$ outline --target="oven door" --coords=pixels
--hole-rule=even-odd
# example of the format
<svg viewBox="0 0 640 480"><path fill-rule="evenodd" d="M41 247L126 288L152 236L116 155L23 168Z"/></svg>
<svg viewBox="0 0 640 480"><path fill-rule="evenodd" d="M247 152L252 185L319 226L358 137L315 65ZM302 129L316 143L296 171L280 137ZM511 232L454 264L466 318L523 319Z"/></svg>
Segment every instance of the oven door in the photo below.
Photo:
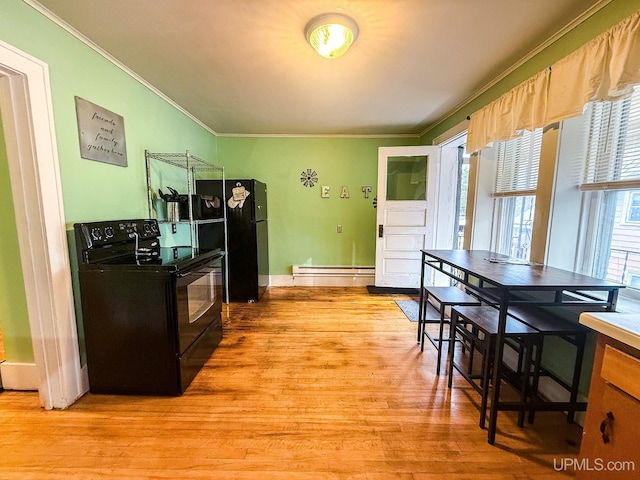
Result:
<svg viewBox="0 0 640 480"><path fill-rule="evenodd" d="M188 272L177 273L176 281L178 350L179 356L183 354L193 343L211 324L216 322L221 323L222 292L222 271L221 256Z"/></svg>

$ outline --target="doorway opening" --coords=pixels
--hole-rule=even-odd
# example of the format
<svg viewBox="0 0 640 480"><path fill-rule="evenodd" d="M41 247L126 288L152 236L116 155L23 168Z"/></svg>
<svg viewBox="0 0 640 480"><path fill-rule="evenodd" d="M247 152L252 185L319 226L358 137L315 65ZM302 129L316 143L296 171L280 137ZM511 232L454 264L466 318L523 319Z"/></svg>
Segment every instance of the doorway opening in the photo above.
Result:
<svg viewBox="0 0 640 480"><path fill-rule="evenodd" d="M33 365L26 365L37 387L42 408L48 409L68 407L88 389L88 381L80 363L71 280L71 275L61 189L48 68L47 64L0 40L0 105L17 231L34 359ZM3 365L4 374L10 369L19 378L26 364L14 362L10 366L7 361ZM5 378L5 388L9 387L9 374Z"/></svg>

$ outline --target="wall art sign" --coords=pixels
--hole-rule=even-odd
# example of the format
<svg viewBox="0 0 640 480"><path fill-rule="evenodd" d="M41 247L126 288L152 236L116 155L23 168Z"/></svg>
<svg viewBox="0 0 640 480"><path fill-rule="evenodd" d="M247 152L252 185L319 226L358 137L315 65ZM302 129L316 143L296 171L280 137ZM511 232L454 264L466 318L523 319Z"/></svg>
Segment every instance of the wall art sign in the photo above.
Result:
<svg viewBox="0 0 640 480"><path fill-rule="evenodd" d="M76 96L75 98L81 157L87 159L127 167L127 157L123 117L81 98Z"/></svg>

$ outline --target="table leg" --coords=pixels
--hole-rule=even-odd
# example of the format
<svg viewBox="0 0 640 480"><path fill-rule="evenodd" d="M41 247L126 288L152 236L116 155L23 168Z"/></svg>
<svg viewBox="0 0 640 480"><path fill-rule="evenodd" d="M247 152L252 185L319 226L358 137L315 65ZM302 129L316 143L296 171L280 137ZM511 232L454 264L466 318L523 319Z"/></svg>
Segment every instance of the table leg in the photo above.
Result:
<svg viewBox="0 0 640 480"><path fill-rule="evenodd" d="M506 323L508 308L508 299L509 293L506 291L501 294L500 311L498 329L496 340L493 368L493 376L492 380L493 386L492 390L488 435L488 444L494 445L495 441L500 393L500 384L502 376L502 368Z"/></svg>
<svg viewBox="0 0 640 480"><path fill-rule="evenodd" d="M420 344L421 343L423 334L422 331L424 327L423 325L423 321L426 317L426 305L425 307L425 311L423 314L423 302L427 300L424 297L424 281L425 259L426 255L422 251L421 268L420 291L418 314L418 322L417 343Z"/></svg>

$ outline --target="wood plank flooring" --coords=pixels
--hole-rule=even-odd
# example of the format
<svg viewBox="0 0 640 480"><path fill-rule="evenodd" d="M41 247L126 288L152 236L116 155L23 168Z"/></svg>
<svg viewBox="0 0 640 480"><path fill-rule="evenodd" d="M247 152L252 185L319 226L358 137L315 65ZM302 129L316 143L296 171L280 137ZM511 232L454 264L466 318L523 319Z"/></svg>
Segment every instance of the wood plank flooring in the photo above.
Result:
<svg viewBox="0 0 640 480"><path fill-rule="evenodd" d="M171 398L87 394L67 410L47 411L40 409L36 392L6 392L0 394L0 478L5 479L291 479L295 480L326 479L490 479L495 480L556 479L573 477L574 472L554 470L564 459L577 457L581 430L558 412L537 413L535 424L517 428L515 414L500 412L496 445L488 446L486 431L478 427L479 396L458 376L451 391L446 388L446 375L435 378L435 349L427 344L422 355L415 339L417 324L408 321L393 300L410 298L403 295L369 295L365 288L322 288L272 287L259 303L225 305L224 340L183 396Z"/></svg>

